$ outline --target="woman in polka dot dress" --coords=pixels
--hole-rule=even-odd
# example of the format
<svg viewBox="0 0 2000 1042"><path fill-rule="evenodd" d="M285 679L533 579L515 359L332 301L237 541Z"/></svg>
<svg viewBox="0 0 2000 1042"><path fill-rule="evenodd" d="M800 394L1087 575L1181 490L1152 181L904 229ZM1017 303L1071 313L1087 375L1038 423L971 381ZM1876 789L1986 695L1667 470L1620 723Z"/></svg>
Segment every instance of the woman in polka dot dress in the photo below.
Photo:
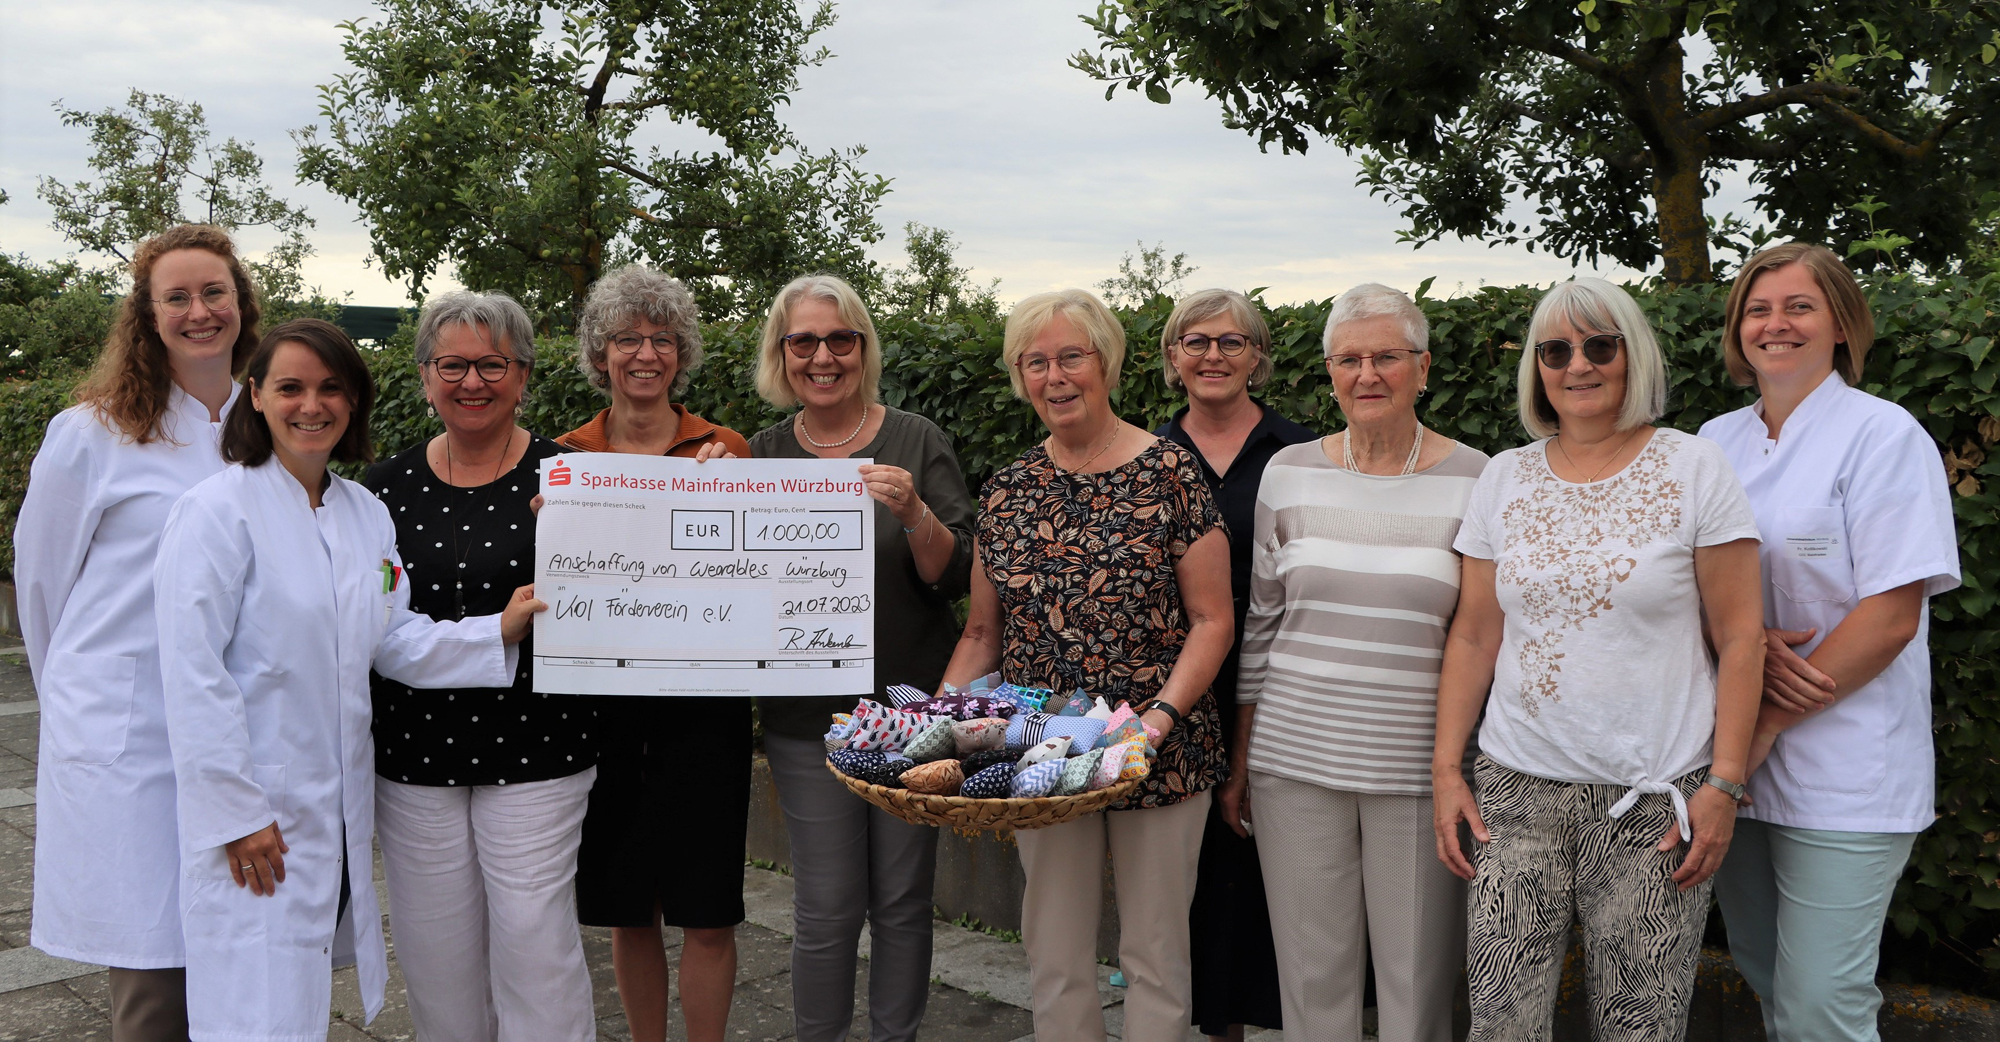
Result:
<svg viewBox="0 0 2000 1042"><path fill-rule="evenodd" d="M531 646L524 641L511 688L415 689L378 676L373 678L377 821L398 960L408 984L412 1020L421 1038L489 1042L505 1037L585 1042L596 1039L591 989L571 890L589 792L596 777L595 714L588 699L530 691ZM517 587L533 582L534 523L529 503L537 490L537 461L564 450L516 425L515 417L534 359L532 324L519 304L503 294L454 292L433 299L420 315L415 352L425 396L446 430L369 469L363 483L385 503L394 522L414 610L442 620L497 613Z"/></svg>

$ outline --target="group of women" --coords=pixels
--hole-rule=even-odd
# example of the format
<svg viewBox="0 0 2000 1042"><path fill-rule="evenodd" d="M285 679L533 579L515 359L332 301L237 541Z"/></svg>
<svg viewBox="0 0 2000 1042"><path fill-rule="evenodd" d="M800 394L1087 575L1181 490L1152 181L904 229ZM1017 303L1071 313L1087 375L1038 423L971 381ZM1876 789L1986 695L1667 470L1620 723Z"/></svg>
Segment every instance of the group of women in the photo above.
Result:
<svg viewBox="0 0 2000 1042"><path fill-rule="evenodd" d="M1691 435L1655 426L1670 383L1654 333L1626 291L1592 278L1558 284L1537 305L1517 373L1521 423L1537 441L1491 458L1419 422L1432 359L1425 315L1403 293L1371 283L1335 299L1322 344L1345 429L1318 437L1255 398L1272 373L1269 329L1243 294L1208 289L1181 300L1162 331L1163 376L1188 406L1152 433L1115 413L1127 336L1105 304L1079 289L1029 296L1008 316L1002 361L1049 435L972 494L939 427L879 401L882 350L864 301L837 277L802 276L772 302L758 348L756 391L791 417L745 439L676 403L703 359L698 310L677 279L633 265L599 281L578 318L578 364L610 404L578 429L549 440L516 423L536 357L529 317L504 294L455 292L431 300L416 328L417 377L442 431L345 481L328 464L371 460L372 379L353 343L327 322L294 319L259 336L259 303L226 235L189 225L143 245L116 330L37 456L16 539L20 613L43 712L33 944L110 967L114 1040L325 1038L332 967L356 961L369 1017L382 1006L387 963L370 864L377 840L413 1022L425 1042L595 1039L579 923L611 927L618 993L635 1040L666 1037L671 966L666 926L680 929L678 997L688 1039L722 1040L733 995L752 742L747 700L566 697L532 692L528 667L537 461L562 451L853 459L877 507L877 682L932 690L984 675L1128 703L1160 737L1148 779L1107 813L1016 835L1027 883L1022 915L1038 1038L1105 1038L1095 954L1104 858L1116 875L1125 1038L1238 1037L1247 1023L1303 1039L1357 1040L1371 964L1382 1039L1445 1042L1462 978L1477 1040L1546 1038L1572 922L1579 923L1597 1037L1674 1040L1683 1032L1712 887L1773 1039L1874 1038L1876 944L1893 885L1932 809L1926 599L1958 583L1951 509L1934 443L1906 412L1857 388L1874 326L1854 276L1822 247L1779 246L1746 263L1728 300L1722 364L1760 399ZM838 697L763 700L762 739L791 841L796 893L791 975L796 1036L830 1042L853 1028L859 936L870 927L869 1038L915 1039L928 996L936 833L873 809L827 774L821 737Z"/></svg>

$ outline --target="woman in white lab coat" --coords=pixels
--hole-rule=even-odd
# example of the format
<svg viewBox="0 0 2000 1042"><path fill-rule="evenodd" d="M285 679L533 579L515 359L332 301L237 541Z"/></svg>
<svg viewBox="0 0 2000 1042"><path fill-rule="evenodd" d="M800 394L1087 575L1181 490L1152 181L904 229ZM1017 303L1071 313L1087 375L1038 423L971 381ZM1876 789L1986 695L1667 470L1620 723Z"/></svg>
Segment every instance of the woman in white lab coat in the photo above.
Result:
<svg viewBox="0 0 2000 1042"><path fill-rule="evenodd" d="M191 489L169 516L155 572L168 736L176 770L183 873L181 912L187 955L191 1038L296 1042L326 1037L335 958L351 952L359 966L366 1016L380 1012L388 972L369 855L375 802L369 671L423 687L505 687L514 675L514 649L540 605L525 586L502 614L442 623L409 612L388 511L361 486L329 473L328 462L369 459L368 416L375 392L364 362L344 333L324 321L301 318L272 329L247 363L243 393L248 403L225 423L221 455L236 464Z"/></svg>
<svg viewBox="0 0 2000 1042"><path fill-rule="evenodd" d="M184 956L178 902L179 850L174 822L175 788L162 700L151 575L162 526L172 505L189 488L225 466L217 450L221 421L236 397L233 376L257 344L259 304L227 233L211 226L185 225L141 243L131 262L132 286L93 371L77 391L78 403L52 420L36 457L15 533L15 576L23 637L40 700L42 722L37 784L37 831L31 944L55 955L109 966L113 1036L120 1042L186 1039Z"/></svg>

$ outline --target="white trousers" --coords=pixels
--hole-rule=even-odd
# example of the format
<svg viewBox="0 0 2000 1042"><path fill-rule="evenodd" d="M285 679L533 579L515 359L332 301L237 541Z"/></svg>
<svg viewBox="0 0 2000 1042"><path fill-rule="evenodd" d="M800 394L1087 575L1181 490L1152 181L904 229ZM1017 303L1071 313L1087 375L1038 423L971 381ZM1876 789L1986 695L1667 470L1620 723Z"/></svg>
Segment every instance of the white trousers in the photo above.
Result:
<svg viewBox="0 0 2000 1042"><path fill-rule="evenodd" d="M596 768L565 778L507 785L451 787L407 785L378 777L376 826L384 864L395 953L406 981L413 1024L422 1042L594 1042L596 1036L591 983L584 958L573 888L583 818Z"/></svg>
<svg viewBox="0 0 2000 1042"><path fill-rule="evenodd" d="M1096 956L1104 861L1108 850L1112 863L1120 929L1119 963L1128 983L1124 1003L1124 1038L1142 1042L1184 1039L1189 1032L1191 1005L1189 914L1211 794L1207 790L1169 807L1092 814L1063 824L1014 833L1026 877L1022 916L1024 945L1029 961L1036 1038L1051 1042L1102 1042L1107 1036L1097 986Z"/></svg>

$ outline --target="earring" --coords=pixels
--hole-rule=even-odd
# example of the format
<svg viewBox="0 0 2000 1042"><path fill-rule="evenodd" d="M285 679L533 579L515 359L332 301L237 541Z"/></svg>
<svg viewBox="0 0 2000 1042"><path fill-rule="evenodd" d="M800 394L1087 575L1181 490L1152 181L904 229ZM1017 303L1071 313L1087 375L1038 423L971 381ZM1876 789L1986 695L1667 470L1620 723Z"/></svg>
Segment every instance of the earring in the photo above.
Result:
<svg viewBox="0 0 2000 1042"><path fill-rule="evenodd" d="M433 419L437 418L437 412L434 403L427 398L426 405L427 414Z"/></svg>

